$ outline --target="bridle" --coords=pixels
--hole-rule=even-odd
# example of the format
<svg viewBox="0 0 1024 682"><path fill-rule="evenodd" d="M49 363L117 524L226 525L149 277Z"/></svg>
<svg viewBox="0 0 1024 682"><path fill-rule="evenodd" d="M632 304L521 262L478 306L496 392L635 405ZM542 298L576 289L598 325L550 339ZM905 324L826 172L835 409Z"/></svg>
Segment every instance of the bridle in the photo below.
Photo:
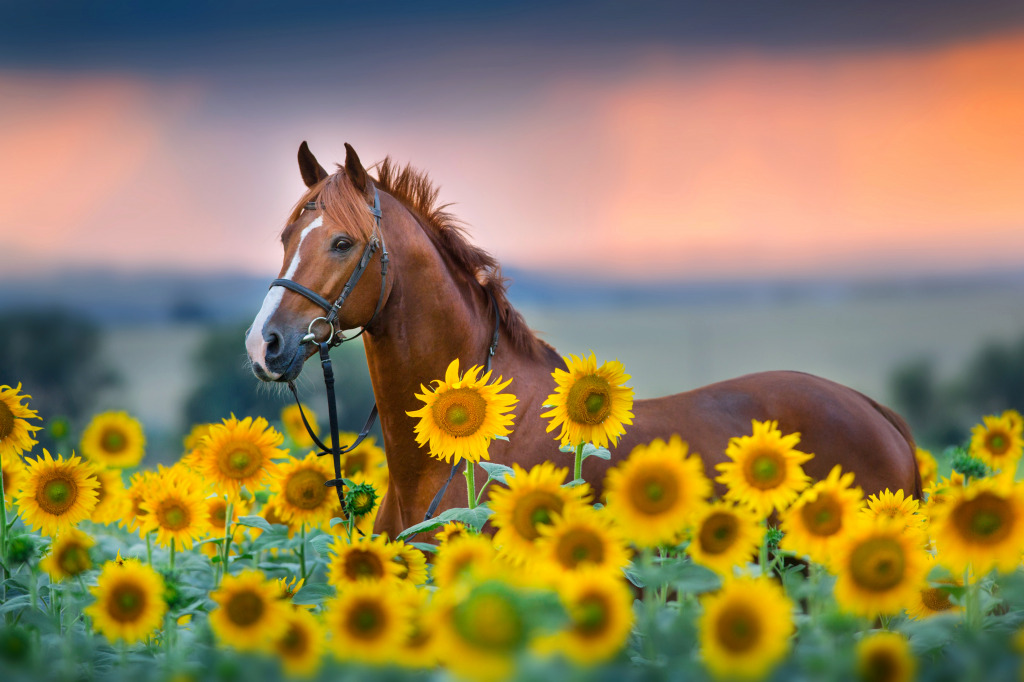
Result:
<svg viewBox="0 0 1024 682"><path fill-rule="evenodd" d="M376 401L363 427L354 442L345 448L340 448L337 406L332 365L329 355L329 349L359 337L375 322L383 307L386 291L387 275L390 258L381 228L382 214L378 189L374 186L374 204L366 207L374 217L374 230L363 251L356 267L350 275L337 299L332 303L316 292L292 280L281 278L273 280L269 288L280 286L303 296L323 309L327 315L314 318L309 324L301 343L314 343L318 348L326 389L331 441L330 448L316 436L305 414L293 381L288 381L288 386L294 396L304 427L314 443L320 449L316 456L332 455L335 477L324 484L336 488L342 514L346 514L343 491L346 482L342 476L341 455L351 452L361 444L375 424L378 414ZM335 325L341 307L355 288L378 249L380 249L381 282L378 300L373 314L357 333L347 337ZM492 358L496 352L499 338L500 316L493 294L487 290L496 319L484 371L490 371ZM456 462L443 486L435 496L427 510L424 520L431 518L453 478L461 462ZM326 323L330 332L326 339L319 341L313 329L318 322ZM321 207L314 199L303 206L308 210L315 210Z"/></svg>

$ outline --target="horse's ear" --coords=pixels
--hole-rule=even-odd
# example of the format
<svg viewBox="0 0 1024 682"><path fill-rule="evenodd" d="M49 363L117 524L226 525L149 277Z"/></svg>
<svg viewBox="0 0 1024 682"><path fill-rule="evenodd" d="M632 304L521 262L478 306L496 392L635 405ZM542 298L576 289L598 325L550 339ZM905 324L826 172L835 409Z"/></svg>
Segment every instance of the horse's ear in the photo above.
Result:
<svg viewBox="0 0 1024 682"><path fill-rule="evenodd" d="M345 167L346 173L353 184L360 192L366 192L367 188L367 172L363 167L358 156L353 148L350 144L345 143L346 152Z"/></svg>
<svg viewBox="0 0 1024 682"><path fill-rule="evenodd" d="M307 142L303 141L300 146L298 152L298 162L301 175L303 180L307 187L311 187L327 177L328 173L319 163L309 148Z"/></svg>

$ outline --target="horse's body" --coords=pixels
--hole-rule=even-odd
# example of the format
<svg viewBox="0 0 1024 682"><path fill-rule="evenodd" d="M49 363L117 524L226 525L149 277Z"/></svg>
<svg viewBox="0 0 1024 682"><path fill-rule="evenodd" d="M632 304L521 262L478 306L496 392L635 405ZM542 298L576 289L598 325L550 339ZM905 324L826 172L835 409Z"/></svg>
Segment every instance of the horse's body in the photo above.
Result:
<svg viewBox="0 0 1024 682"><path fill-rule="evenodd" d="M383 218L381 227L392 262L383 288L378 271L370 267L339 315L341 328L356 328L373 317L379 291L386 292L381 312L362 338L378 407L391 480L375 528L392 536L420 520L450 472L450 465L434 459L415 443L411 411L423 405L414 396L424 384L442 377L449 362L458 356L462 368L484 362L494 323L490 292L501 315L500 341L493 362L494 374L514 378L507 390L519 397L511 440L491 443L491 461L528 467L548 460L571 468L572 455L561 453L541 414L544 400L554 390L553 369L565 366L557 351L535 337L508 302L495 260L466 242L449 217L433 205L436 194L423 176L382 163L378 182L368 177L351 147L344 168L329 177L303 143L299 153L300 169L309 189L294 212L282 237L286 253L282 274L329 298L339 293L373 227L358 211L371 202L374 185L379 190ZM776 371L748 375L676 395L634 402L634 419L608 461L590 457L584 464L583 475L599 492L607 469L626 457L635 445L679 434L704 461L707 474L713 478L730 438L751 433L751 420L777 420L782 433L800 432L800 449L815 455L804 468L815 479L824 478L836 463L853 473L867 495L889 488L920 496L921 487L910 434L901 417L852 389L805 373ZM246 340L255 373L263 380L293 379L314 349L301 343L310 321L322 312L299 294L272 288ZM441 502L441 509L465 504L465 480L456 476ZM319 201L325 209L300 210L309 199ZM478 470L478 486L483 483L483 472Z"/></svg>

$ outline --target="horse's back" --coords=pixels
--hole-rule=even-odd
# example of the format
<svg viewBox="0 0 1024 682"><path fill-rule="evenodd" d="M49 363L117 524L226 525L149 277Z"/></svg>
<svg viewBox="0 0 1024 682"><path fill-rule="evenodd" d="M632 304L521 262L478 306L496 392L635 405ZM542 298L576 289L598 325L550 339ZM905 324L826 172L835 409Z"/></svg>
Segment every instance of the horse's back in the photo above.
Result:
<svg viewBox="0 0 1024 682"><path fill-rule="evenodd" d="M635 421L618 448L618 456L625 456L635 444L678 433L703 458L708 476L716 475L715 465L726 460L725 451L730 438L751 433L751 420L776 420L782 433L800 432L799 450L816 455L803 467L814 480L825 478L835 464L855 473L855 482L869 495L888 488L921 497L921 484L914 454L915 446L909 430L899 415L853 389L813 375L789 371L774 371L746 375L676 395L638 401L634 405Z"/></svg>

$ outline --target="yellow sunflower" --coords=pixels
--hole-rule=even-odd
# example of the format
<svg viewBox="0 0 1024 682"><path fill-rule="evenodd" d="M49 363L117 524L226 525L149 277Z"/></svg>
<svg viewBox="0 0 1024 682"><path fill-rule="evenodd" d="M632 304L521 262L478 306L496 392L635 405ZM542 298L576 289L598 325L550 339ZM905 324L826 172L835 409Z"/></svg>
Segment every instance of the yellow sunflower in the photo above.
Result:
<svg viewBox="0 0 1024 682"><path fill-rule="evenodd" d="M879 631L866 636L857 643L857 670L859 679L865 682L910 682L915 679L916 669L916 661L905 636L897 632Z"/></svg>
<svg viewBox="0 0 1024 682"><path fill-rule="evenodd" d="M276 598L275 585L266 579L262 571L246 570L236 576L226 575L219 588L209 596L218 606L210 612L209 619L211 627L219 640L240 650L265 650L287 631L287 617L293 610L283 601Z"/></svg>
<svg viewBox="0 0 1024 682"><path fill-rule="evenodd" d="M488 384L491 374L490 370L479 377L482 367L473 365L463 376L459 375L459 361L457 357L448 367L443 381L435 380L436 387L432 389L421 385L422 394L415 394L417 398L425 403L424 407L406 414L419 420L415 427L416 441L420 446L427 445L431 456L446 461L456 463L464 459L474 462L489 458L488 449L490 443L496 436L507 437L510 433L514 416L511 412L518 400L514 395L500 392L511 383L512 379L503 382L500 376L494 383Z"/></svg>
<svg viewBox="0 0 1024 682"><path fill-rule="evenodd" d="M923 548L925 540L924 535L888 519L869 520L858 518L844 533L835 547L835 559L829 564L837 576L834 591L835 597L841 608L849 612L871 618L876 616L896 614L914 602L927 574L928 566L927 554Z"/></svg>
<svg viewBox="0 0 1024 682"><path fill-rule="evenodd" d="M265 419L248 417L241 420L232 417L211 427L208 435L201 443L197 451L199 461L197 467L198 472L204 479L212 484L216 492L234 498L238 497L243 485L253 492L268 483L277 470L277 465L271 460L285 457L287 452L278 448L283 441L283 436L269 425Z"/></svg>
<svg viewBox="0 0 1024 682"><path fill-rule="evenodd" d="M334 478L333 472L327 458L320 458L311 452L303 459L291 459L286 463L280 465L270 487L278 504L281 515L293 523L314 526L330 519L337 502L336 494L332 488L325 485L326 481Z"/></svg>
<svg viewBox="0 0 1024 682"><path fill-rule="evenodd" d="M331 649L338 656L347 660L356 660L369 663L382 663L393 662L407 636L411 626L409 601L404 595L406 588L403 583L396 582L385 585L367 582L355 582L349 584L333 599L326 604L325 621L332 640Z"/></svg>
<svg viewBox="0 0 1024 682"><path fill-rule="evenodd" d="M285 578L279 578L274 582L277 590L277 598L289 604L294 608L298 609L311 610L316 609L315 605L307 604L296 604L292 601L295 596L303 587L306 579L293 577L289 579Z"/></svg>
<svg viewBox="0 0 1024 682"><path fill-rule="evenodd" d="M328 582L341 590L352 584L365 582L378 583L397 580L403 568L395 559L397 549L383 536L361 536L350 543L344 538L336 536L332 542L333 554L328 570Z"/></svg>
<svg viewBox="0 0 1024 682"><path fill-rule="evenodd" d="M777 583L765 577L752 578L727 578L720 591L704 597L701 601L703 612L698 622L701 653L705 664L716 677L734 679L758 679L766 676L788 652L790 636L794 629L793 613L794 605Z"/></svg>
<svg viewBox="0 0 1024 682"><path fill-rule="evenodd" d="M342 457L342 475L356 483L371 483L380 495L388 489L389 474L385 453L383 449L375 444L375 439L372 435L362 441L357 447ZM347 447L356 441L358 434L343 431L339 436L339 442L342 447Z"/></svg>
<svg viewBox="0 0 1024 682"><path fill-rule="evenodd" d="M162 577L148 565L129 560L120 562L110 561L105 564L97 580L97 585L90 590L97 600L84 610L93 620L94 627L110 640L122 640L129 644L141 641L155 633L162 625L167 606L164 600L165 585Z"/></svg>
<svg viewBox="0 0 1024 682"><path fill-rule="evenodd" d="M140 422L124 412L105 412L94 416L83 433L80 448L83 456L101 468L129 468L137 466L143 458L146 440Z"/></svg>
<svg viewBox="0 0 1024 682"><path fill-rule="evenodd" d="M744 566L758 551L766 531L759 518L747 507L723 500L717 500L700 508L693 518L691 539L686 549L693 561L724 575L732 575L735 566Z"/></svg>
<svg viewBox="0 0 1024 682"><path fill-rule="evenodd" d="M15 454L0 454L0 474L2 474L3 484L3 495L5 503L8 507L12 507L16 496L21 486L25 473L25 465L21 458Z"/></svg>
<svg viewBox="0 0 1024 682"><path fill-rule="evenodd" d="M40 567L49 574L53 582L57 582L67 578L72 578L92 568L92 562L89 549L95 545L95 541L91 537L76 529L71 529L60 534L51 546L48 554L40 563Z"/></svg>
<svg viewBox="0 0 1024 682"><path fill-rule="evenodd" d="M38 413L27 406L21 401L31 399L30 395L20 393L22 385L19 383L14 389L8 385L0 385L0 457L4 458L20 456L24 453L30 451L38 442L31 436L43 427L30 425L27 419L39 419Z"/></svg>
<svg viewBox="0 0 1024 682"><path fill-rule="evenodd" d="M854 521L863 500L862 490L858 487L851 487L854 479L854 473L842 474L840 465L835 465L826 478L803 492L796 501L781 516L781 528L784 534L780 547L824 565L828 565L835 545L841 538L846 528Z"/></svg>
<svg viewBox="0 0 1024 682"><path fill-rule="evenodd" d="M140 505L144 515L140 518L142 535L156 530L155 540L161 547L169 547L173 539L179 549L191 549L194 541L208 536L212 531L208 514L205 493L186 478L170 470L165 470L147 490Z"/></svg>
<svg viewBox="0 0 1024 682"><path fill-rule="evenodd" d="M123 482L121 471L117 469L102 469L95 472L98 485L96 489L97 497L97 504L91 515L90 520L100 524L113 524L123 520L130 508L130 503L127 492Z"/></svg>
<svg viewBox="0 0 1024 682"><path fill-rule="evenodd" d="M923 491L927 501L926 506L929 516L933 514L935 509L939 507L944 503L951 493L961 489L966 485L966 478L961 474L953 471L948 478L944 477L940 477L931 485L927 487Z"/></svg>
<svg viewBox="0 0 1024 682"><path fill-rule="evenodd" d="M44 448L43 456L28 462L21 489L16 500L19 511L26 524L46 535L54 536L60 530L69 529L88 518L96 506L98 483L92 466L74 455L66 460L60 455L55 461Z"/></svg>
<svg viewBox="0 0 1024 682"><path fill-rule="evenodd" d="M132 532L141 530L143 518L147 512L142 507L142 503L148 493L149 488L154 485L157 479L157 473L153 471L132 473L127 491L129 507L127 515L120 520L119 525Z"/></svg>
<svg viewBox="0 0 1024 682"><path fill-rule="evenodd" d="M514 475L506 481L507 486L493 486L489 492L490 506L494 513L490 520L497 530L493 540L504 556L517 563L524 563L534 550L534 543L540 535L539 526L551 524L556 514L561 514L566 505L576 504L589 499L589 486L584 484L573 488L563 488L568 469L556 468L551 462L545 462L526 471L517 464L513 464Z"/></svg>
<svg viewBox="0 0 1024 682"><path fill-rule="evenodd" d="M574 572L580 570L604 570L620 577L622 569L630 562L631 554L620 530L605 510L595 510L592 506L570 505L564 508L562 514L556 514L551 524L537 526L540 536L536 541L537 556L558 567L559 571Z"/></svg>
<svg viewBox="0 0 1024 682"><path fill-rule="evenodd" d="M292 404L282 409L280 417L284 431L298 449L303 449L313 448L314 443L305 427L299 405ZM319 436L319 430L315 413L304 403L301 408L304 412L314 435Z"/></svg>
<svg viewBox="0 0 1024 682"><path fill-rule="evenodd" d="M188 468L193 470L197 469L199 462L199 447L202 442L209 434L210 428L214 425L209 423L200 423L192 426L189 433L183 440L183 455L179 462Z"/></svg>
<svg viewBox="0 0 1024 682"><path fill-rule="evenodd" d="M766 517L774 510L782 510L794 501L811 480L800 466L814 456L794 449L800 439L799 432L783 436L776 421L759 422L753 419L753 432L751 436L734 437L730 440L725 453L731 461L715 466L722 473L715 480L728 486L725 497L750 506L760 517Z"/></svg>
<svg viewBox="0 0 1024 682"><path fill-rule="evenodd" d="M447 542L471 533L463 522L455 521L449 521L442 526L437 532L435 538L440 547Z"/></svg>
<svg viewBox="0 0 1024 682"><path fill-rule="evenodd" d="M955 490L935 512L932 521L933 537L940 562L959 574L970 566L976 575L983 575L994 568L1002 572L1012 572L1020 565L1021 549L1024 545L1024 484L1015 483L1004 477L971 481L968 487Z"/></svg>
<svg viewBox="0 0 1024 682"><path fill-rule="evenodd" d="M286 673L291 677L311 677L320 669L325 645L325 628L311 611L303 609L292 609L285 617L286 628L282 634L273 640L273 649L282 662Z"/></svg>
<svg viewBox="0 0 1024 682"><path fill-rule="evenodd" d="M275 498L271 498L262 508L259 513L270 525L284 525L288 530L288 537L293 538L300 529L299 525L284 517L284 513L281 507L281 501ZM337 531L341 526L334 527ZM222 516L226 514L226 509Z"/></svg>
<svg viewBox="0 0 1024 682"><path fill-rule="evenodd" d="M449 540L440 546L431 567L434 585L440 588L448 587L463 581L494 573L498 560L497 553L489 537L475 534L466 534Z"/></svg>
<svg viewBox="0 0 1024 682"><path fill-rule="evenodd" d="M608 361L598 367L593 353L583 359L573 355L562 358L569 370L556 369L552 374L556 384L555 392L546 398L545 407L553 408L540 416L551 419L546 431L561 430L556 437L564 445L577 446L588 442L598 447L614 446L625 432L624 425L632 424L633 388L624 385L631 377L624 373L623 365L617 361Z"/></svg>
<svg viewBox="0 0 1024 682"><path fill-rule="evenodd" d="M1011 416L1000 417L989 415L983 417L983 423L973 427L971 434L970 454L983 461L995 470L1012 470L1024 451L1024 440L1020 424L1015 422Z"/></svg>
<svg viewBox="0 0 1024 682"><path fill-rule="evenodd" d="M398 663L404 667L424 669L437 667L438 662L437 639L437 609L434 600L430 598L431 592L425 589L403 590L403 596L408 600L410 625L403 643L396 656Z"/></svg>
<svg viewBox="0 0 1024 682"><path fill-rule="evenodd" d="M565 630L553 635L540 638L536 643L538 650L547 653L563 653L579 665L593 665L602 663L612 658L622 650L632 629L634 596L632 590L622 577L606 571L583 569L562 580L558 591L559 597L569 617L569 623Z"/></svg>
<svg viewBox="0 0 1024 682"><path fill-rule="evenodd" d="M926 488L931 485L937 480L938 468L937 462L931 452L927 450L917 447L915 452L915 456L922 482L922 488Z"/></svg>
<svg viewBox="0 0 1024 682"><path fill-rule="evenodd" d="M646 445L638 445L631 452L629 458L608 472L604 483L609 512L624 530L629 540L638 547L651 547L674 540L684 529L689 520L711 493L711 484L704 474L704 466L698 455L689 456L687 444L676 435L667 442L657 439Z"/></svg>
<svg viewBox="0 0 1024 682"><path fill-rule="evenodd" d="M950 598L952 589L958 588L963 586L962 574L954 577L949 571L942 570L942 576L935 579L931 579L922 585L918 592L918 598L906 608L907 615L915 619L921 619L944 613L957 613L963 610L959 604L954 604ZM939 565L936 556L928 555L928 576L932 575Z"/></svg>
<svg viewBox="0 0 1024 682"><path fill-rule="evenodd" d="M884 492L868 497L860 513L872 518L884 516L912 528L923 530L927 524L928 519L920 510L920 502L911 496L904 496L904 492L901 488L894 493L887 488Z"/></svg>
<svg viewBox="0 0 1024 682"><path fill-rule="evenodd" d="M401 567L397 577L413 586L422 585L427 581L428 575L426 564L426 557L422 551L402 541L390 543L395 554L394 559Z"/></svg>

